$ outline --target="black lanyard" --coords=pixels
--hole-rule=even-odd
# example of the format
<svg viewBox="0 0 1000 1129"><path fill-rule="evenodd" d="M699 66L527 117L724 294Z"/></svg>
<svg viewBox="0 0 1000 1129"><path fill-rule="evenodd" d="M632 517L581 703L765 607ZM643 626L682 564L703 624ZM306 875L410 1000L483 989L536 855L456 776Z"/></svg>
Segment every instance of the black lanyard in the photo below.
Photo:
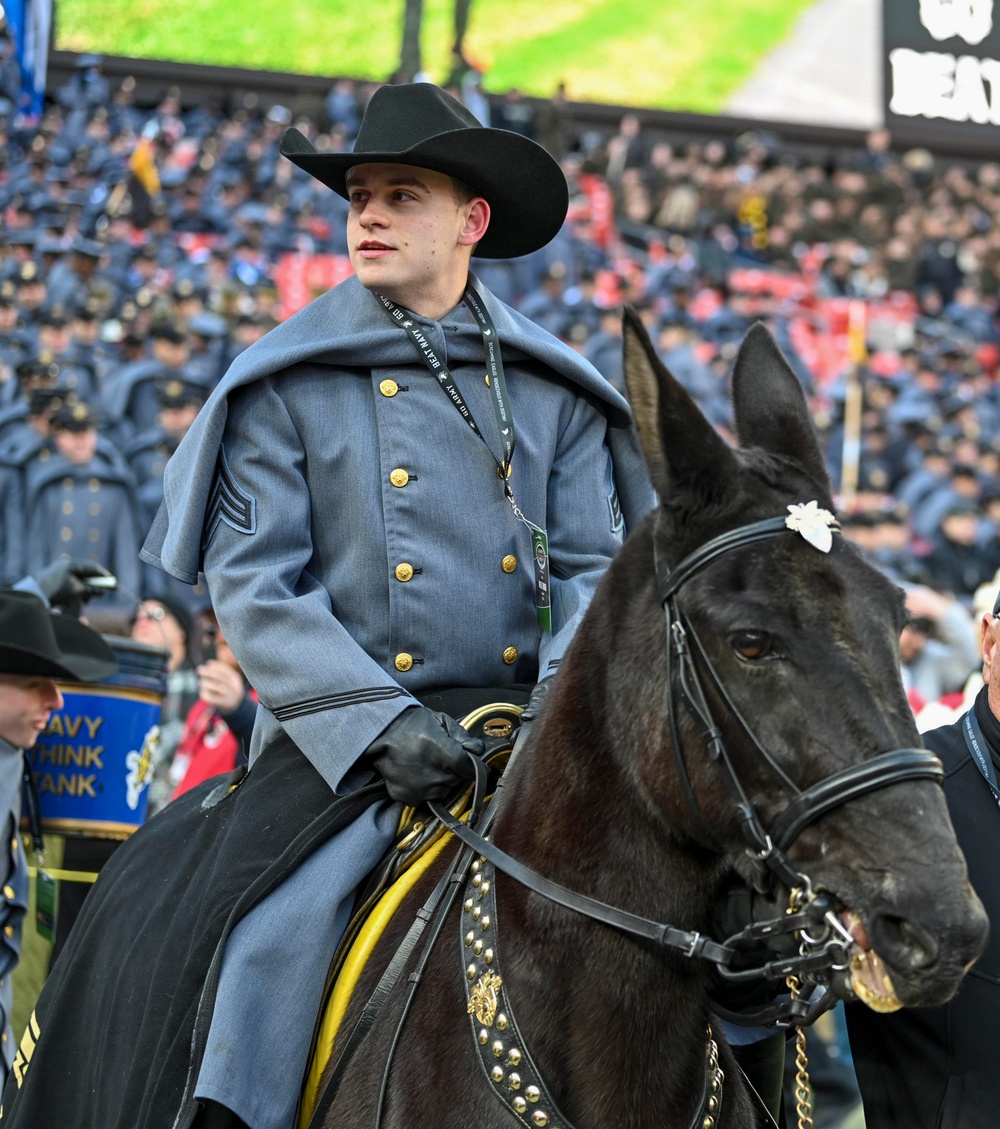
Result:
<svg viewBox="0 0 1000 1129"><path fill-rule="evenodd" d="M998 786L994 767L987 743L977 718L974 707L966 713L963 719L963 736L974 761L990 788L996 801L1000 806L1000 790Z"/></svg>
<svg viewBox="0 0 1000 1129"><path fill-rule="evenodd" d="M470 283L464 292L463 300L478 322L483 341L494 410L504 452L503 460L497 459L478 426L450 371L437 356L421 327L410 314L383 295L375 294L391 318L405 330L419 355L460 415L487 447L496 462L506 496L513 504L513 496L508 480L510 475L515 444L514 425L508 397L498 339L492 319Z"/></svg>
<svg viewBox="0 0 1000 1129"><path fill-rule="evenodd" d="M528 520L518 506L509 481L515 444L515 434L498 339L494 324L479 295L469 282L462 299L478 322L483 342L494 411L504 451L504 460L497 459L478 426L451 373L434 352L426 336L411 314L381 294L376 295L390 317L406 331L417 352L463 419L484 443L497 465L505 496L515 515L528 529L531 535L533 564L535 576L535 598L538 621L544 631L551 631L551 593L548 537L545 530Z"/></svg>

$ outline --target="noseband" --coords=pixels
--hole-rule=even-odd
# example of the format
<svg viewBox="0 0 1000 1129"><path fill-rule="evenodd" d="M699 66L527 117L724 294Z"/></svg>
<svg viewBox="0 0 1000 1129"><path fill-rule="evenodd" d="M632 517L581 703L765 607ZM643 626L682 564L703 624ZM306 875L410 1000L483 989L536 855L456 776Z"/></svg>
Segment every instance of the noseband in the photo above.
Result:
<svg viewBox="0 0 1000 1129"><path fill-rule="evenodd" d="M944 780L940 759L924 749L908 748L886 752L841 770L802 790L794 783L756 737L726 689L700 639L677 604L677 594L688 581L725 554L767 540L799 532L791 518L776 517L739 527L716 537L687 556L672 570L666 569L657 551L654 532L654 559L657 593L666 615L670 725L679 778L690 809L709 844L716 839L700 811L688 776L673 698L676 685L703 728L708 758L719 765L734 801L737 817L753 860L776 874L789 889L810 889L809 880L792 866L785 853L804 829L830 810L868 793L907 779ZM790 798L768 832L764 826L737 773L707 701L698 671L699 664L754 750ZM828 514L826 528L840 530ZM801 534L814 545L812 536Z"/></svg>

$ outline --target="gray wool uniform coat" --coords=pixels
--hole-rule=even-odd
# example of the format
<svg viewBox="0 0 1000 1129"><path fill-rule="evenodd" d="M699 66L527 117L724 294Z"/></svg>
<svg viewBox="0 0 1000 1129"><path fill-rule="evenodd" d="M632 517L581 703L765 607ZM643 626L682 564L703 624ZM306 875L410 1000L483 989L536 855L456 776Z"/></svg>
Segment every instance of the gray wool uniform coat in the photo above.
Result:
<svg viewBox="0 0 1000 1129"><path fill-rule="evenodd" d="M627 531L654 503L624 400L588 363L492 296L481 291L499 336L517 440L510 483L523 515L548 532L552 575L552 630L543 633L536 617L531 536L504 496L494 456L501 453L478 325L462 303L438 322L417 318L438 357L449 366L486 442L463 421L400 327L391 322L377 299L353 279L323 295L238 357L166 467L164 501L143 550L142 558L190 584L203 568L223 632L260 699L250 764L274 745L294 743L337 793L370 778L357 762L372 741L423 693L442 688L528 685L555 672L600 578ZM351 834L350 859L336 840L297 874L243 922L229 941L198 1095L226 1103L255 1129L291 1125L295 1099L275 1097L274 1077L301 1078L325 972L361 871L376 864L395 827L394 806L371 813ZM284 994L294 996L305 1019L297 1046L285 1015L279 1023L262 1022L260 1009ZM280 1046L240 1045L227 1060L229 1039L243 1031L278 1031ZM275 933L280 921L282 936L298 938L276 961L261 955L258 940L276 956ZM327 929L314 946L300 943L306 929L315 930L317 896Z"/></svg>

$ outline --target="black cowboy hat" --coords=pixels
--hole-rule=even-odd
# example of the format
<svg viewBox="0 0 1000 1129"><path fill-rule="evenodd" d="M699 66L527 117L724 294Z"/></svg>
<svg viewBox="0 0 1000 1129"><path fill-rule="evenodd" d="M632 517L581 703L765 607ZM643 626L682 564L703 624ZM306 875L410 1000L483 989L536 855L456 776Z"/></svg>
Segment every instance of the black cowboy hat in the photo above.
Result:
<svg viewBox="0 0 1000 1129"><path fill-rule="evenodd" d="M51 613L41 599L29 592L8 589L0 591L0 674L47 677L78 682L92 682L106 679L117 673L119 664L111 648L98 633L72 616Z"/></svg>
<svg viewBox="0 0 1000 1129"><path fill-rule="evenodd" d="M491 216L488 229L476 249L477 257L508 258L524 255L545 246L559 231L568 210L568 185L558 164L540 145L514 132L484 127L460 102L432 83L381 86L371 97L352 153L320 153L296 128L285 129L278 147L287 158L344 197L348 195L345 180L347 170L363 163L394 163L432 169L462 181L490 204Z"/></svg>

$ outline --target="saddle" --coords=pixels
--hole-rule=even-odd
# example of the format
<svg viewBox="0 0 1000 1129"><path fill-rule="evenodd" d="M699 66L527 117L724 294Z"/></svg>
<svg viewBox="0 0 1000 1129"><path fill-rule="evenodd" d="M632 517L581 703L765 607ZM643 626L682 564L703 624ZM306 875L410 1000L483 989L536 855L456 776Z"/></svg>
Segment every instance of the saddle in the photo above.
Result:
<svg viewBox="0 0 1000 1129"><path fill-rule="evenodd" d="M321 1079L333 1053L336 1037L361 976L374 949L407 895L454 837L426 806L403 808L396 839L358 893L354 912L333 959L327 978L299 1112L298 1129L308 1129L320 1090ZM471 735L482 739L486 746L484 760L492 773L501 774L510 756L528 695L526 691L512 690L451 690L422 697L424 706L455 716ZM447 806L453 817L462 819L469 811L472 795L471 785ZM494 700L501 694L506 700Z"/></svg>

